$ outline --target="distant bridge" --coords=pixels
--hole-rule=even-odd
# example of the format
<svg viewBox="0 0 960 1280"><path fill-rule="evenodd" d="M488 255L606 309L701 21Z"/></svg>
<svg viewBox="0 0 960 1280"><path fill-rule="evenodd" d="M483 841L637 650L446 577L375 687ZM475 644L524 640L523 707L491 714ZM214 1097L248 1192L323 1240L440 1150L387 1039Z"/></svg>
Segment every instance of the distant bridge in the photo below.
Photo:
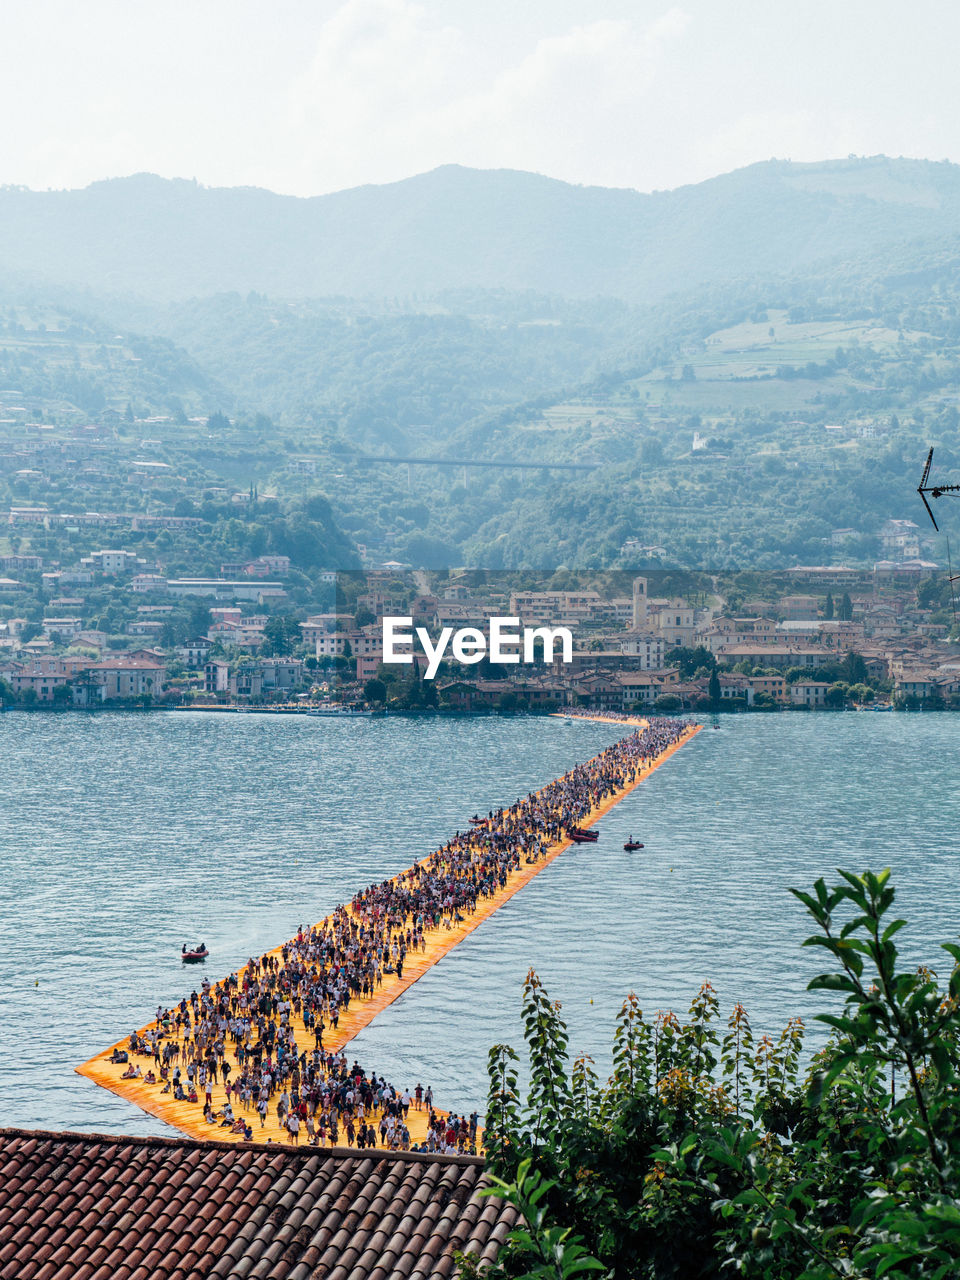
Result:
<svg viewBox="0 0 960 1280"><path fill-rule="evenodd" d="M599 468L600 463L561 463L522 461L505 459L483 460L479 459L393 455L371 455L353 453L336 456L345 462L352 461L374 464L398 464L410 466L435 466L459 468L515 469L538 471L589 472Z"/></svg>

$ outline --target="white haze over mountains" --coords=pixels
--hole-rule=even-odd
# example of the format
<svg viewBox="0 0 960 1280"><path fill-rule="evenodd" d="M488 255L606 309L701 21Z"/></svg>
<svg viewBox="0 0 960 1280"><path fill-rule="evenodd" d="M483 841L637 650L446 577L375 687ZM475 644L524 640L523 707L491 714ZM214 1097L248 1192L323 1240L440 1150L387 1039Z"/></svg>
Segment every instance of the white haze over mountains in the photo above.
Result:
<svg viewBox="0 0 960 1280"><path fill-rule="evenodd" d="M814 0L779 5L763 0L336 0L168 0L157 6L118 0L33 0L30 5L6 6L0 108L8 125L0 139L0 181L39 189L83 186L96 179L145 171L197 179L208 185L254 185L289 194L310 195L394 180L447 163L529 170L579 183L653 190L673 188L773 156L805 161L856 153L960 159L960 102L952 55L960 43L960 7L940 0Z"/></svg>

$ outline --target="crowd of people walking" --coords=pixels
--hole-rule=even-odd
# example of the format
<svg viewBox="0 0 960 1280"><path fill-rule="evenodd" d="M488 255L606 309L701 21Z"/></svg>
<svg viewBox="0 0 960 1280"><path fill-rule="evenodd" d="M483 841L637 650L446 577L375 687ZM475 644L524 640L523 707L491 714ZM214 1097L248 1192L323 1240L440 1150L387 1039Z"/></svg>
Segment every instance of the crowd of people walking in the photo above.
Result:
<svg viewBox="0 0 960 1280"><path fill-rule="evenodd" d="M277 951L249 960L238 972L215 984L206 979L174 1008L157 1008L155 1023L143 1033L132 1032L126 1050L115 1050L112 1061L128 1065L121 1078L135 1079L178 1101L202 1105L207 1124L250 1140L264 1131L272 1114L289 1142L452 1152L476 1151L479 1116L440 1115L429 1087L400 1088L323 1042L335 1040L339 1019L353 1003L372 999L388 977L403 978L404 968L426 950L428 937L468 917L506 885L512 870L539 860L605 800L626 788L689 728L686 721L661 719L627 737L513 805L473 817L470 828L406 871L362 890L312 928L302 929ZM411 1109L425 1112L426 1136L413 1145L408 1124ZM146 1055L153 1061L145 1075L133 1057Z"/></svg>

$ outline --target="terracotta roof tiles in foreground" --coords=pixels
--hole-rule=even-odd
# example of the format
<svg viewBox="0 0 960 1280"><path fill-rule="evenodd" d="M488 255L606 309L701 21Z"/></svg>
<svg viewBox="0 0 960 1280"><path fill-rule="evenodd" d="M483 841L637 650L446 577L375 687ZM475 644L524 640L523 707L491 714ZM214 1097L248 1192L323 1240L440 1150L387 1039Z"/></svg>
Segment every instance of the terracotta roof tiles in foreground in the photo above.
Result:
<svg viewBox="0 0 960 1280"><path fill-rule="evenodd" d="M483 1184L483 1163L479 1158L329 1149L273 1147L214 1142L0 1129L0 1280L246 1280L429 1280L454 1276L458 1249L491 1262L519 1217L512 1205L477 1194Z"/></svg>

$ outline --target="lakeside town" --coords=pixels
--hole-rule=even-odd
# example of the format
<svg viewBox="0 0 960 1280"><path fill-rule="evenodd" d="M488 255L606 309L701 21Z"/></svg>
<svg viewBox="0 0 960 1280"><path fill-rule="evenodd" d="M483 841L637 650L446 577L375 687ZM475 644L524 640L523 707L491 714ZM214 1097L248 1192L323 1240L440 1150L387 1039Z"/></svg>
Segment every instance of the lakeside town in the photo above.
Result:
<svg viewBox="0 0 960 1280"><path fill-rule="evenodd" d="M951 565L960 509L960 99L960 6L546 3L474 5L407 0L266 4L41 4L9 7L3 85L11 121L0 165L0 721L4 736L5 969L0 1280L590 1280L960 1280L960 815L955 734L960 722L960 572Z"/></svg>
<svg viewBox="0 0 960 1280"><path fill-rule="evenodd" d="M120 544L100 547L68 564L23 550L1 556L0 581L0 694L6 707L64 709L107 707L434 710L456 713L549 712L575 707L615 713L843 708L960 709L960 658L949 578L917 554L916 525L896 519L883 531L886 558L869 569L842 565L806 566L740 575L673 572L544 575L455 570L430 572L391 562L365 571L316 570L309 598L326 607L303 607L289 556L271 553L223 563L213 575L166 577L161 560ZM493 616L515 617L522 626L570 628L574 652L542 655L529 666L443 660L433 681L418 667L383 663L383 618L403 614L435 636L444 628L473 628L487 639ZM142 522L183 522L187 516L131 516L131 532L142 532ZM37 516L12 508L6 520L16 530Z"/></svg>

